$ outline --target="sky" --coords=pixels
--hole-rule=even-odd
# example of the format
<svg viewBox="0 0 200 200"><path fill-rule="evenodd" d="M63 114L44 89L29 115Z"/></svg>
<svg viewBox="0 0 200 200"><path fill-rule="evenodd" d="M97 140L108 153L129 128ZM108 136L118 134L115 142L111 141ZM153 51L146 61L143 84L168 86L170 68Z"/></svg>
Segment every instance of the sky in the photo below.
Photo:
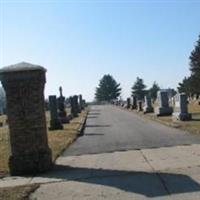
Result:
<svg viewBox="0 0 200 200"><path fill-rule="evenodd" d="M158 1L111 0L75 1L59 0L29 0L24 1L6 0L0 0L0 67L18 63L23 61L44 66L47 70L47 82L45 88L45 96L59 94L59 86L63 86L63 94L66 96L77 94L82 94L87 101L93 100L96 87L104 74L111 74L117 82L121 83L122 91L122 97L126 98L131 95L131 88L137 77L142 78L149 89L155 80L162 88L176 88L178 84L186 76L190 75L189 66L189 56L194 47L200 33L200 1L186 1L182 0L172 1Z"/></svg>

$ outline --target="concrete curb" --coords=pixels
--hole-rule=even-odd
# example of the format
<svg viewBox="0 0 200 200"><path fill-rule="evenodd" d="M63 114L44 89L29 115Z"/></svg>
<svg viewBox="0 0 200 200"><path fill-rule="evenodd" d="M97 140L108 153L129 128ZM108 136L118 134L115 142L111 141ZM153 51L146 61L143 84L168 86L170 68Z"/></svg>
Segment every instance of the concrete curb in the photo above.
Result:
<svg viewBox="0 0 200 200"><path fill-rule="evenodd" d="M90 111L87 111L85 116L82 120L79 128L78 127L78 131L77 135L78 137L83 136L83 134L85 127L87 119L88 113Z"/></svg>

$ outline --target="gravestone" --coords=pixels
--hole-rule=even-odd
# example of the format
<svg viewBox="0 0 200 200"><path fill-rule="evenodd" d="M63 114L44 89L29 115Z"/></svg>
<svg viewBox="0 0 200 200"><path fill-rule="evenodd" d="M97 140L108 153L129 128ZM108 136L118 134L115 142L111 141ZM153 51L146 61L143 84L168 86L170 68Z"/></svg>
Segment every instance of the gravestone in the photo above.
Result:
<svg viewBox="0 0 200 200"><path fill-rule="evenodd" d="M72 117L77 117L78 115L78 96L74 95L76 96L70 97L71 111Z"/></svg>
<svg viewBox="0 0 200 200"><path fill-rule="evenodd" d="M159 91L158 90L157 95L158 107L155 108L155 114L158 116L165 116L172 115L173 111L173 108L169 106L169 100L167 91L163 90Z"/></svg>
<svg viewBox="0 0 200 200"><path fill-rule="evenodd" d="M0 79L4 88L6 93L7 105L7 114L9 125L9 129L11 150L11 154L9 158L9 166L11 175L15 175L34 174L39 172L43 172L49 169L52 164L52 160L51 151L48 145L47 133L46 126L45 105L44 98L44 86L46 81L45 74L46 71L43 67L22 62L18 64L5 67L0 70Z"/></svg>
<svg viewBox="0 0 200 200"><path fill-rule="evenodd" d="M50 120L50 125L49 130L56 130L63 129L63 126L60 119L58 115L57 106L57 100L56 95L50 95L49 97L49 101L50 115L51 119Z"/></svg>
<svg viewBox="0 0 200 200"><path fill-rule="evenodd" d="M137 110L138 112L142 112L143 110L143 101L142 100L138 100L137 103Z"/></svg>
<svg viewBox="0 0 200 200"><path fill-rule="evenodd" d="M69 120L67 116L67 112L65 110L65 98L62 93L62 87L59 87L60 96L59 96L57 100L58 106L58 115L62 123L69 123Z"/></svg>
<svg viewBox="0 0 200 200"><path fill-rule="evenodd" d="M173 115L173 118L179 120L183 121L187 121L192 119L192 115L189 113L188 112L188 106L187 95L183 93L181 94L177 94L175 97L175 107Z"/></svg>
<svg viewBox="0 0 200 200"><path fill-rule="evenodd" d="M144 108L144 114L148 113L152 113L154 110L152 105L151 98L148 94L146 97L145 95L145 102L143 110Z"/></svg>
<svg viewBox="0 0 200 200"><path fill-rule="evenodd" d="M130 98L127 98L126 107L128 109L130 109Z"/></svg>
<svg viewBox="0 0 200 200"><path fill-rule="evenodd" d="M132 96L131 99L131 109L137 109L137 97L136 96Z"/></svg>
<svg viewBox="0 0 200 200"><path fill-rule="evenodd" d="M80 111L79 110L78 97L79 96L75 95L73 97L74 107L76 111L75 111L77 114L77 116Z"/></svg>
<svg viewBox="0 0 200 200"><path fill-rule="evenodd" d="M80 93L79 98L79 105L80 111L84 110L84 106L82 96Z"/></svg>

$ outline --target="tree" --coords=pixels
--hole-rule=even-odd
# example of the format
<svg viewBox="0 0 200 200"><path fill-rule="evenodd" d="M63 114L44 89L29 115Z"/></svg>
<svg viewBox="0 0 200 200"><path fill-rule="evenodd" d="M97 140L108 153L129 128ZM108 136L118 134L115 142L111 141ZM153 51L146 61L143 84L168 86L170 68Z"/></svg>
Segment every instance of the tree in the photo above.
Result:
<svg viewBox="0 0 200 200"><path fill-rule="evenodd" d="M104 75L100 81L98 87L96 89L95 95L95 99L98 101L110 101L114 99L116 99L120 96L121 92L120 84L116 82L114 78L110 75L108 74L109 75Z"/></svg>
<svg viewBox="0 0 200 200"><path fill-rule="evenodd" d="M136 81L132 87L132 96L136 96L138 98L136 99L143 100L144 98L145 92L146 92L145 90L146 86L141 78L137 77Z"/></svg>
<svg viewBox="0 0 200 200"><path fill-rule="evenodd" d="M155 101L157 97L157 93L160 89L159 85L155 82L154 82L152 86L149 90L149 94L153 100L154 101Z"/></svg>
<svg viewBox="0 0 200 200"><path fill-rule="evenodd" d="M199 93L198 86L198 82L195 77L191 75L190 77L185 77L181 83L179 83L178 89L179 93L185 93L189 96L192 96L193 94L197 94Z"/></svg>
<svg viewBox="0 0 200 200"><path fill-rule="evenodd" d="M193 51L191 53L190 58L189 56L190 61L190 65L191 75L190 80L191 84L190 86L195 90L197 90L197 93L200 93L200 36L199 34L199 38L195 46Z"/></svg>
<svg viewBox="0 0 200 200"><path fill-rule="evenodd" d="M194 49L191 53L190 58L189 56L190 60L190 69L192 73L192 75L197 76L200 80L200 36L199 34L199 38L196 45Z"/></svg>

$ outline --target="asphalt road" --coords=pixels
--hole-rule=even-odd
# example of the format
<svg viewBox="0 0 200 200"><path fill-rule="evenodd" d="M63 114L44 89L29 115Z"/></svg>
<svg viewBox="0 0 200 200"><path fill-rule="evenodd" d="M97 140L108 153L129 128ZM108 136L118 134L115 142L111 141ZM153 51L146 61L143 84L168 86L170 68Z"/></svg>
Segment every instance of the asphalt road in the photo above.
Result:
<svg viewBox="0 0 200 200"><path fill-rule="evenodd" d="M155 148L180 145L200 144L200 137L190 134L190 133L166 126L143 118L132 112L129 112L110 105L103 105L101 106L92 106L87 121L85 129L83 136L78 138L76 142L71 145L64 153L63 156L75 155L90 154L109 152L131 150L136 149Z"/></svg>

